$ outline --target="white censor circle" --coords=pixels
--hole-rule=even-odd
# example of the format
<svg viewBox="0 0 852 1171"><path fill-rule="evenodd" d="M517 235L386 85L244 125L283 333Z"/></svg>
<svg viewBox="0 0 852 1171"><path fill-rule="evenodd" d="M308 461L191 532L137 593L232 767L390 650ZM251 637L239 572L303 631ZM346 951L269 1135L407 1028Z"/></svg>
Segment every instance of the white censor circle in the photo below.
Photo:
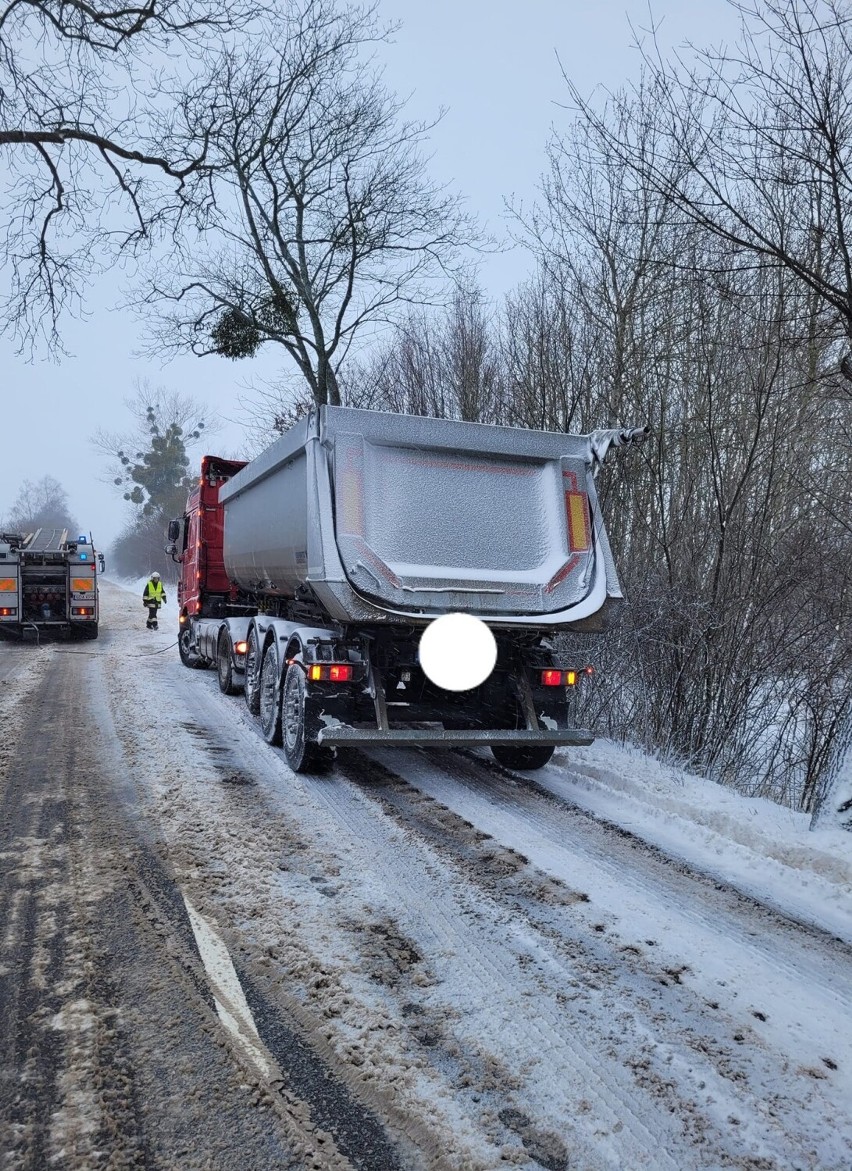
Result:
<svg viewBox="0 0 852 1171"><path fill-rule="evenodd" d="M419 646L420 665L431 682L442 689L461 692L475 688L485 681L493 670L497 655L497 646L492 632L484 622L473 615L462 613L450 613L435 619L424 630Z"/></svg>

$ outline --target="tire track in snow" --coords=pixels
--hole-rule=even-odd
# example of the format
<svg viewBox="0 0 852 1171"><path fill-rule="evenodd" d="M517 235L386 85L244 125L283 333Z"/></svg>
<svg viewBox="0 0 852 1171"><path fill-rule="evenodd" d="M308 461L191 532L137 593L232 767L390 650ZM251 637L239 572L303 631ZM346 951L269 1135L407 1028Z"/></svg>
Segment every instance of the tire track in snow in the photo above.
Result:
<svg viewBox="0 0 852 1171"><path fill-rule="evenodd" d="M677 1148L680 1128L656 1117L650 1122L644 1095L637 1093L621 1066L611 1068L594 1040L591 1048L571 1029L565 1029L560 1009L545 996L527 965L530 949L527 934L499 925L490 900L460 881L442 854L408 834L401 839L376 819L372 801L356 802L336 788L323 789L331 820L353 840L365 843L363 866L387 894L372 918L351 922L351 931L362 936L361 959L372 979L384 985L411 1040L420 1047L422 1058L442 1073L452 1093L498 1145L517 1134L528 1154L544 1167L563 1169L577 1162L583 1167L642 1166L646 1151ZM656 1163L661 1168L681 1166L679 1158L663 1154ZM590 1127L574 1115L589 1113Z"/></svg>
<svg viewBox="0 0 852 1171"><path fill-rule="evenodd" d="M809 929L802 932L782 917L759 907L758 922L746 927L753 901L698 878L698 911L694 910L691 875L682 865L662 882L662 893L654 889L658 870L669 871L667 860L654 851L652 874L643 874L644 853L621 841L621 831L610 834L581 810L578 819L555 798L474 758L435 750L422 759L400 752L374 753L363 778L366 792L404 822L445 848L448 838L460 841L485 832L505 848L538 856L542 866L544 903L553 901L546 885L556 873L567 885L567 898L574 883L592 891L591 901L576 908L586 921L586 941L578 946L599 956L588 976L594 981L615 982L619 1004L646 1001L651 1046L670 1068L703 1060L704 1066L685 1080L712 1082L706 1064L720 1072L740 1127L753 1112L769 1128L764 1136L753 1135L757 1151L780 1129L789 1148L779 1153L780 1167L803 1142L805 1166L847 1166L852 1148L848 1111L849 1060L846 946ZM645 896L666 906L670 920L681 914L693 921L681 939L645 940L618 924L636 912L626 905ZM743 946L752 980L725 971L708 996L698 960L689 952L700 928L712 939L722 957ZM803 1067L791 1056L773 1048L779 1037L792 1045L784 1027L785 1001L802 1001L802 997L813 1002L797 1008L810 1031L823 1034L814 1049L827 1055ZM637 1076L655 1079L662 1089L670 1079L646 1055L637 1065ZM806 963L815 935L825 947L832 962ZM600 969L600 950L589 945L595 936L609 945L609 972ZM793 954L803 958L804 971L783 956L788 936L798 936ZM559 949L576 961L578 943L569 928ZM742 990L770 1008L766 1014L737 1002ZM529 901L515 891L511 897L517 911L529 916ZM404 777L419 793L415 803L395 781ZM630 985L641 973L652 979L651 990ZM808 987L818 972L829 991ZM649 962L648 946L660 947L660 961ZM783 939L760 938L779 926ZM631 969L631 981L626 984L617 967ZM424 807L420 793L431 795L434 808ZM659 923L666 916L658 911L647 921ZM776 1011L783 1018L779 1029L772 1024ZM531 917L540 931L541 914ZM791 1038L794 1052L801 1038ZM824 1007L829 1020L819 1020Z"/></svg>
<svg viewBox="0 0 852 1171"><path fill-rule="evenodd" d="M266 1092L224 1041L188 915L159 828L140 810L135 785L145 786L157 761L153 709L139 704L140 679L125 687L109 666L124 668L120 631L97 653L83 657L70 650L50 662L51 673L23 711L21 748L0 795L0 826L2 830L4 911L3 958L12 961L0 968L0 1162L11 1171L39 1171L48 1166L71 1171L109 1164L115 1171L238 1167L244 1170L352 1171L365 1166L358 1149L352 1162L343 1156L280 1077ZM351 1144L358 1148L369 1131L362 1113L340 1094L335 1105ZM400 1171L397 1163L375 1141L364 1143L372 1171ZM334 1086L321 1067L315 1074L323 1101L332 1103Z"/></svg>
<svg viewBox="0 0 852 1171"><path fill-rule="evenodd" d="M7 1142L5 1167L18 1168L92 1166L107 1144L116 1171L139 1167L147 1155L133 1079L125 1063L126 1051L116 1021L114 990L91 932L92 906L98 895L86 886L90 874L85 844L85 817L77 788L77 772L90 766L85 747L72 734L84 724L85 698L70 660L54 659L50 648L43 648L52 671L34 671L24 704L18 704L18 753L12 758L2 800L4 945L0 998L2 1041L0 1045L0 1117Z"/></svg>
<svg viewBox="0 0 852 1171"><path fill-rule="evenodd" d="M624 1012L616 1030L587 991L589 974L582 964L561 962L544 946L531 924L516 921L516 910L494 893L495 876L508 875L518 868L517 855L482 847L476 863L478 890L471 892L453 871L447 826L432 819L431 832L421 832L430 819L415 798L416 814L401 818L388 791L413 793L399 778L354 756L338 766L360 787L368 804L381 803L409 831L404 842L376 857L375 867L394 854L405 856L386 865L395 875L385 883L397 892L399 934L413 936L431 962L438 981L435 993L423 999L406 990L409 1012L419 1011L433 1027L429 1047L441 1047L440 1020L452 1020L453 1004L464 1005L471 1020L456 1019L445 1033L444 1048L455 1051L456 1064L473 1067L490 1062L503 1068L503 1102L492 1109L501 1122L535 1119L541 1133L556 1130L556 1141L564 1140L561 1153L549 1155L555 1166L579 1157L581 1166L681 1165L694 1158L696 1145L712 1146L712 1160L688 1165L741 1166L741 1135L730 1145L724 1141L725 1126L717 1127L684 1104L674 1120L658 1098L664 1078L655 1079L645 1052L646 1035L640 1027L626 1042L622 1035ZM417 859L417 838L425 838L427 847L451 872L432 874L440 889L430 889L430 938L402 912L422 900L429 864ZM370 810L351 805L339 791L327 786L320 791L338 821L343 816L353 838L369 841L377 832ZM582 1114L591 1115L588 1131L583 1127ZM580 1035L582 1025L590 1027L588 1040ZM569 893L564 902L570 906L577 900Z"/></svg>
<svg viewBox="0 0 852 1171"><path fill-rule="evenodd" d="M719 920L725 918L724 937L745 953L752 953L774 971L784 972L791 981L823 990L828 1014L848 1011L848 972L852 966L852 945L819 927L799 921L726 883L707 875L629 832L560 797L528 776L518 776L487 760L469 754L430 753L436 768L456 784L458 795L466 790L523 823L523 828L539 843L571 841L573 849L591 863L588 874L609 873L620 881L626 870L632 875L625 889L646 891L652 898L682 912L686 918L717 933ZM688 932L671 932L673 940L688 938ZM822 1038L830 1048L832 1036ZM671 956L676 966L680 952Z"/></svg>
<svg viewBox="0 0 852 1171"><path fill-rule="evenodd" d="M481 1130L480 1105L472 1106L477 1125L471 1130L444 1074L438 1069L436 1089L419 1102L417 1094L427 1087L416 1087L413 1098L405 1082L420 1067L424 1077L430 1068L416 1035L423 1036L424 1023L411 1008L410 993L396 1011L396 1019L389 1019L385 1002L378 1013L357 1002L345 982L354 966L367 967L367 982L381 986L380 1004L387 1001L391 990L387 977L387 948L404 944L402 934L390 915L345 912L340 932L354 948L339 973L327 960L312 960L309 955L327 926L318 922L315 929L292 932L285 948L279 925L282 908L270 910L278 959L283 967L285 950L289 951L286 986L315 979L321 993L312 1003L334 1025L339 1019L345 1044L336 1048L353 1064L347 1075L356 1086L363 1071L378 1070L377 1085L366 1087L393 1126L399 1125L419 1145L421 1156L405 1166L491 1170L503 1153L513 1151L516 1158L526 1147L540 1149L546 1165L557 1168L566 1165L560 1146L555 1157L544 1152L543 1144L556 1145L558 1138L524 1120L522 1113L510 1109L504 1092L513 1079L488 1052L475 1060L483 1067L487 1090L508 1122L495 1118L486 1125L490 1138L495 1130L500 1143L490 1157L481 1158L475 1132ZM211 811L211 821L197 832L204 846L192 851L191 868L197 872L190 890L204 889L200 898L217 918L233 922L238 903L256 921L249 924L250 932L257 927L257 919L266 917L256 904L249 912L230 882L236 872L242 880L242 862L233 857L235 840L245 852L245 865L251 873L247 894L253 895L258 884L268 892L270 873L275 874L282 846L296 854L296 862L312 872L303 879L315 892L326 916L332 892L324 880L331 869L342 870L327 853L318 856L313 843L305 844L306 859L299 859L300 845L287 816L295 811L291 800L294 781L279 755L271 752L256 734L253 724L246 738L238 737L238 745L225 746L229 737L209 730L218 726L221 733L220 698L215 691L196 687L188 697L188 725L196 724L195 745L182 751L186 765L192 769L196 753L207 757L208 778L215 769L223 781L232 779L235 760L239 759L241 785L215 791L216 812ZM374 833L365 840L359 830L350 837L360 857L345 859L354 875L368 871L371 857L389 852ZM288 791L286 810L270 811L263 780L278 771ZM311 809L312 829L327 822L327 812L312 782L305 786L296 781ZM168 786L167 803L172 814L179 814L180 797L188 788L183 783ZM193 833L180 833L181 817L177 817L174 828L182 843L186 865L191 863L185 852ZM584 1165L590 1168L611 1165L606 1159L598 1158L591 1147ZM436 1110L446 1114L445 1100L451 1107L446 1129L436 1129ZM375 820L374 816L358 797L354 803L359 819ZM216 874L215 859L228 856L228 879ZM341 825L339 820L325 835L336 843ZM256 959L250 975L259 970L270 985L269 974ZM397 997L411 971L405 973L392 995ZM315 1034L307 1033L308 1042L322 1050ZM231 954L243 953L246 949L235 941ZM397 874L387 887L395 891L399 885ZM217 844L215 830L223 833L228 839ZM323 1017L309 1024L317 1032ZM422 971L414 971L415 982L424 978ZM402 1034L403 1052L399 1050L397 1033ZM215 865L206 869L204 859L212 859ZM301 967L290 957L298 951ZM250 968L244 954L242 972ZM225 933L237 940L233 928ZM286 920L288 938L293 926ZM288 856L288 869L293 866L293 858ZM255 758L260 772L254 776ZM392 825L384 828L396 836ZM459 1049L452 1037L449 1046ZM198 876L207 869L203 883ZM617 1116L612 1125L621 1128ZM468 1148L463 1146L468 1129ZM303 916L308 908L299 906ZM401 863L408 872L408 861Z"/></svg>
<svg viewBox="0 0 852 1171"><path fill-rule="evenodd" d="M480 829L528 858L545 849L563 858L580 834L575 882L558 875L543 899L534 890L506 892L518 860L485 841L493 856L473 873L446 839L445 813L419 826L376 800L381 787L329 777L297 779L261 740L239 701L219 696L213 678L169 667L156 676L171 695L169 708L207 731L183 740L177 774L154 786L160 811L174 815L169 830L174 855L185 867L189 890L222 929L245 986L259 988L276 1009L286 1008L312 1047L405 1138L405 1113L415 1150L405 1167L493 1168L501 1161L558 1167L680 1167L846 1167L849 1150L832 1143L824 1083L814 1084L797 1111L815 1115L802 1139L789 1137L793 1121L786 1090L802 1082L789 1069L768 1085L766 1109L754 1122L728 1116L755 1102L746 1049L730 1046L728 1008L708 1010L706 1036L699 1036L701 1015L689 972L657 991L645 958L619 950L641 943L636 933L620 934L618 895L629 902L632 883L649 878L635 860L605 870L605 859L626 849L606 841L596 856L584 830L537 798L541 821L524 822L524 801L510 777L505 801L482 781L460 776L456 754L446 776L435 761L416 754L383 755L381 760ZM675 971L682 958L661 939L658 952ZM503 836L508 813L514 813L518 842ZM609 879L607 898L585 879ZM548 837L548 825L555 816L558 841ZM714 1052L693 1054L689 1041Z"/></svg>
<svg viewBox="0 0 852 1171"><path fill-rule="evenodd" d="M145 733L154 731L153 715L147 728L134 708L139 686L139 664L130 668L121 657L106 661L107 691L102 692L102 710L113 740L112 751L131 770L117 784L128 808L133 808L136 831L130 853L131 885L139 908L157 933L182 977L211 1016L221 1020L230 1044L252 1067L253 1076L266 1088L260 1092L261 1104L278 1112L304 1168L322 1171L400 1171L401 1166L393 1148L371 1114L347 1092L328 1064L304 1051L280 1008L266 1000L239 961L229 953L209 911L203 915L197 907L210 903L209 898L187 898L187 877L178 864L183 851L171 848L168 822L157 822L148 803L152 780L159 786L165 779L157 769L157 746ZM182 722L198 744L198 759L221 766L217 757L229 756L196 722ZM142 663L141 672L162 675L162 664ZM193 749L181 754L191 762Z"/></svg>
<svg viewBox="0 0 852 1171"><path fill-rule="evenodd" d="M744 1166L739 1151L744 1140L756 1149L776 1147L771 1129L769 1141L762 1143L759 1135L748 1135L745 1120L729 1124L730 1107L734 1106L739 1114L743 1113L744 1095L740 1092L733 1094L728 1086L721 1083L726 1076L735 1084L744 1080L745 1074L729 1051L729 1043L722 1052L713 1038L696 1038L695 1043L701 1057L698 1074L689 1068L678 1068L691 1059L681 1044L667 1050L658 1037L659 1025L654 1025L652 1006L648 1004L645 1033L634 1021L636 1045L632 1053L626 1053L624 1040L616 1035L611 1024L601 1027L600 1010L594 1005L579 1015L579 1019L592 1017L584 1022L592 1034L592 1053L587 1062L589 1066L601 1064L600 1048L610 1047L609 1057L621 1072L630 1069L630 1095L637 1096L636 1082L640 1083L641 1115L661 1117L675 1105L681 1125L687 1128L691 1145L679 1143L667 1135L661 1140L658 1134L652 1138L646 1133L639 1142L628 1145L624 1139L615 1142L611 1160L601 1151L594 1150L601 1140L589 1141L586 1157L588 1166L623 1165L641 1164L642 1155L664 1143L668 1150L682 1148L681 1159L693 1158L694 1166ZM436 1008L424 1002L417 989L413 990L401 979L393 993L398 993L398 1011L411 1036L422 1039L429 1059L445 1072L460 1100L464 1098L464 1082L481 1089L487 1081L482 1072L488 1065L504 1091L498 1100L487 1085L479 1097L487 1103L492 1115L488 1130L497 1141L500 1128L523 1127L529 1143L534 1146L538 1133L547 1133L547 1118L553 1114L552 1105L532 1109L512 1089L514 1071L522 1061L517 1051L500 1063L500 1045L495 1045L493 1054L483 1054L482 1046L467 1046L460 1030L452 1021L452 1004L444 1001ZM339 792L333 781L289 779L284 783L335 810L335 817L326 824L326 832L334 831L333 837L342 839L340 824L348 827L347 841L363 843L361 857L337 858L336 870L344 872L327 884L338 889L328 893L334 898L346 884L346 869L354 864L356 871L375 870L377 858L391 858L400 852L400 842L384 830L378 842L374 814L357 806ZM553 995L554 983L566 984L566 971L558 966L544 977L526 953L535 951L534 961L541 962L542 942L538 939L524 939L524 947L511 956L498 983L501 989L517 983L517 966L526 962L528 979L537 996ZM383 922L372 921L366 916L348 925L352 934L380 939L385 950L412 936L411 925L392 908ZM385 886L396 891L403 906L416 906L424 885L421 872L425 862L403 859L404 880L399 875L400 860L389 868L393 874L385 880ZM466 964L470 965L471 927L477 920L487 923L499 917L486 905L451 916L464 924L454 950L466 955ZM675 1082L688 1083L694 1081L698 1097L716 1095L724 1109L699 1108L679 1100ZM581 1096L578 1100L578 1110L587 1109L594 1124L589 1131L600 1130L606 1112L593 1097ZM415 931L416 944L424 957L447 950L446 939L423 939L422 934ZM604 970L591 973L585 971L573 982L582 988L592 980L600 987L610 978ZM559 1135L577 1138L577 1132L563 1119L570 1118L571 1110L556 1111ZM217 767L224 770L230 766L222 744L212 744L211 751ZM564 1030L571 1024L569 1001L566 995L562 1003L558 1027ZM556 1167L564 1156L552 1140L550 1149L541 1155ZM721 1150L711 1139L726 1130L733 1133L728 1151ZM708 1145L713 1152L709 1163L695 1162L694 1155L697 1150ZM260 777L254 790L242 790L241 799L256 800L264 788ZM706 1052L715 1049L714 1062L725 1071L714 1080ZM443 891L453 883L452 878L441 882L433 900L436 905L445 897ZM616 1006L611 1010L620 1030L625 1028L625 1013ZM314 858L313 867L320 872L311 874L308 880L319 879L327 862ZM267 821L262 832L274 841L276 823ZM439 862L446 861L445 845L433 842ZM767 1165L785 1166L786 1149L779 1158L772 1157ZM244 836L255 841L261 831L259 823ZM813 1160L805 1153L803 1165L826 1166L830 1164ZM377 979L388 979L380 974L387 961L386 954L376 967ZM489 987L489 979L479 971L477 983L483 988ZM582 1139L577 1139L575 1148L569 1143L560 1149L584 1150ZM767 1112L778 1111L778 1105L768 1094ZM536 1052L547 1049L540 1036L532 1048ZM506 1014L504 1027L511 1032L513 1024L511 1014ZM280 764L280 756L272 752L266 759ZM571 1064L557 1060L561 1074ZM257 740L259 752L269 754L268 748ZM210 733L198 733L200 740L208 740ZM362 954L362 961L370 961L367 948ZM215 703L218 699L214 692L209 698ZM656 1014L659 1018L662 1011L658 1004ZM412 883L410 872L418 876ZM241 760L245 765L245 756L240 752ZM426 867L434 864L427 858ZM671 1079L675 1069L678 1078ZM461 1000L466 992L461 988Z"/></svg>
<svg viewBox="0 0 852 1171"><path fill-rule="evenodd" d="M0 739L0 786L6 776L11 763L15 758L27 720L22 714L27 712L31 696L36 694L50 662L50 649L11 641L4 637L0 639L0 728L2 732Z"/></svg>
<svg viewBox="0 0 852 1171"><path fill-rule="evenodd" d="M399 1023L388 1018L383 988L377 1003L358 1000L349 982L364 960L358 949L373 920L346 912L339 940L333 940L334 959L328 955L328 910L336 894L334 872L340 873L334 854L318 849L312 834L301 834L304 807L309 808L311 830L319 830L325 814L257 734L253 724L223 728L221 712L234 706L202 682L187 697L186 726L195 730L182 750L182 774L165 783L159 807L168 811L171 852L193 901L217 922L231 953L262 1037L291 1036L285 1050L300 1046L322 1080L337 1077L354 1096L348 1107L353 1120L365 1106L384 1119L392 1137L402 1144L405 1171L492 1171L500 1153L482 1156L485 1148L442 1086L429 1087L427 1075L398 1044ZM295 898L281 899L276 889L282 869L297 889ZM286 803L270 803L277 777ZM312 895L321 913L314 919L303 893ZM306 1093L306 1104L313 1112L316 1102Z"/></svg>

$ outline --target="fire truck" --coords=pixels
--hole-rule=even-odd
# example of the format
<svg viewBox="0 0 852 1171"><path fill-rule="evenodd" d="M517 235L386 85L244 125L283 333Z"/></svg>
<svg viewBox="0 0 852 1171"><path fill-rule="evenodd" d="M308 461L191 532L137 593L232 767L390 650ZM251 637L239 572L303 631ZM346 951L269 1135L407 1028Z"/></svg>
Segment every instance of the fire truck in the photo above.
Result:
<svg viewBox="0 0 852 1171"><path fill-rule="evenodd" d="M38 640L43 633L86 639L97 639L99 622L98 573L104 570L104 555L95 550L91 534L69 535L68 530L44 527L29 533L0 533L0 635Z"/></svg>

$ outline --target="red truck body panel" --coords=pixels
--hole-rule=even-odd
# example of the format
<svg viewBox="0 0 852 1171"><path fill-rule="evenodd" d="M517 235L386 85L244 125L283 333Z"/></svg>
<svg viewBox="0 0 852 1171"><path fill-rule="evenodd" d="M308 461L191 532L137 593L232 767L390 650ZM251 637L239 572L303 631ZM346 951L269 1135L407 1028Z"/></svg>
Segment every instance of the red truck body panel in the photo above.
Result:
<svg viewBox="0 0 852 1171"><path fill-rule="evenodd" d="M223 560L223 507L219 500L219 491L222 485L245 466L245 461L228 460L215 456L208 455L202 458L200 478L188 496L187 517L183 535L183 548L179 550L180 576L178 583L178 605L182 612L194 616L202 614L205 600L209 595L226 596L236 592L225 571Z"/></svg>

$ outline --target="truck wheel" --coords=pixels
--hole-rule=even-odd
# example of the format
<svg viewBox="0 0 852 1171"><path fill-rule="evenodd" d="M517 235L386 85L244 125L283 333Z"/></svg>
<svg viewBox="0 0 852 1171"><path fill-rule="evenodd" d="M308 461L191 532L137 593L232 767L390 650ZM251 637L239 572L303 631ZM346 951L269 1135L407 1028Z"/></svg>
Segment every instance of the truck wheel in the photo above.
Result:
<svg viewBox="0 0 852 1171"><path fill-rule="evenodd" d="M305 673L300 663L291 663L288 667L284 682L282 706L282 735L284 755L290 768L297 773L316 772L324 757L321 748L312 738L318 729L310 727L307 715Z"/></svg>
<svg viewBox="0 0 852 1171"><path fill-rule="evenodd" d="M281 745L281 705L279 659L277 643L271 642L267 648L262 660L259 689L259 714L261 727L264 738L270 745Z"/></svg>
<svg viewBox="0 0 852 1171"><path fill-rule="evenodd" d="M97 623L80 624L76 629L76 634L80 639L87 640L93 640L98 638L99 628Z"/></svg>
<svg viewBox="0 0 852 1171"><path fill-rule="evenodd" d="M521 745L502 744L491 746L491 752L499 764L508 769L523 770L533 770L541 768L549 762L554 752L554 746L533 744Z"/></svg>
<svg viewBox="0 0 852 1171"><path fill-rule="evenodd" d="M188 623L180 628L178 639L178 646L180 658L184 666L193 669L203 668L204 664L200 656L192 647L192 632Z"/></svg>
<svg viewBox="0 0 852 1171"><path fill-rule="evenodd" d="M249 712L254 715L258 715L260 699L259 687L260 673L260 654L256 629L252 628L249 633L245 661L244 699Z"/></svg>
<svg viewBox="0 0 852 1171"><path fill-rule="evenodd" d="M224 630L220 633L217 645L217 671L219 686L222 693L228 695L236 695L239 690L239 685L235 683L232 663L231 646L231 640L228 631Z"/></svg>

